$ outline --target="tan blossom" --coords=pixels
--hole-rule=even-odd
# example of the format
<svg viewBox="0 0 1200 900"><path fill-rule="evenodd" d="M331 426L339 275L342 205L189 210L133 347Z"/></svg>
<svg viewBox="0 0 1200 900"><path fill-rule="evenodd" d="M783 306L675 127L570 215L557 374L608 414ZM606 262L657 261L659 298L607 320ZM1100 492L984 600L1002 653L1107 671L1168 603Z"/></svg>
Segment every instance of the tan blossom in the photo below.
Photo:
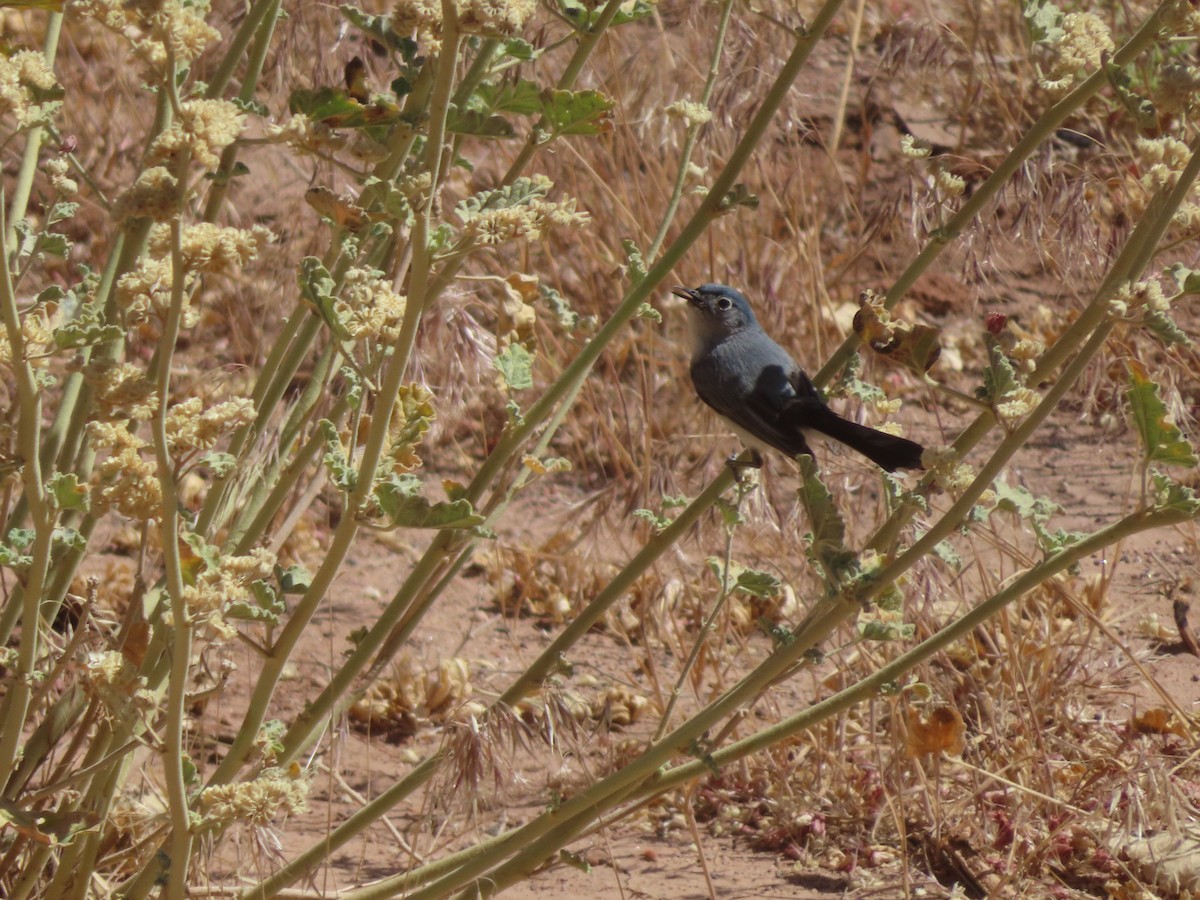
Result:
<svg viewBox="0 0 1200 900"><path fill-rule="evenodd" d="M115 204L114 213L119 221L135 218L149 218L157 222L165 222L179 213L180 199L178 192L178 180L164 166L153 166L142 171L133 185L120 196Z"/></svg>
<svg viewBox="0 0 1200 900"><path fill-rule="evenodd" d="M280 817L306 809L308 782L299 776L299 769L289 770L270 768L263 770L253 781L207 787L198 798L198 807L211 822L227 825L237 822L258 826L269 825Z"/></svg>
<svg viewBox="0 0 1200 900"><path fill-rule="evenodd" d="M112 509L124 516L137 520L154 518L160 513L162 501L162 487L157 477L155 464L144 458L140 451L148 445L129 431L125 423L90 422L88 432L94 446L100 449L108 449L109 453L97 466L93 477L92 512L99 517Z"/></svg>
<svg viewBox="0 0 1200 900"><path fill-rule="evenodd" d="M173 406L168 410L166 420L166 433L168 445L175 454L181 456L191 452L209 450L226 434L253 421L255 414L253 402L247 398L237 398L203 409L203 401L197 397L192 397Z"/></svg>
<svg viewBox="0 0 1200 900"><path fill-rule="evenodd" d="M149 165L165 164L175 159L186 150L190 150L194 159L207 169L215 169L219 162L219 154L240 135L246 117L239 108L230 101L198 99L184 102L176 120L154 140L146 157Z"/></svg>
<svg viewBox="0 0 1200 900"><path fill-rule="evenodd" d="M393 290L391 282L374 269L352 268L347 272L339 299L335 301L334 309L339 321L348 331L352 339L372 338L393 339L397 336L406 305L406 298Z"/></svg>

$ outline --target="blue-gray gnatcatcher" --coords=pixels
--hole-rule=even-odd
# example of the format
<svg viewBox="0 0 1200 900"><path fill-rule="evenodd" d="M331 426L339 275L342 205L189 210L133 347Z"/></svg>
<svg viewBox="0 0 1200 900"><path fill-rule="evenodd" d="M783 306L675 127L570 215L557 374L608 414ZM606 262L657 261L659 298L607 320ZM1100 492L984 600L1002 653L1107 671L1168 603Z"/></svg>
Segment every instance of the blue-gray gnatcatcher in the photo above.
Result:
<svg viewBox="0 0 1200 900"><path fill-rule="evenodd" d="M692 290L676 285L671 292L687 300L693 341L690 375L699 398L718 413L751 450L774 448L791 457L811 453L805 438L806 432L818 432L842 442L886 470L921 469L922 445L848 420L831 410L793 358L763 331L745 298L738 290L721 284L704 284Z"/></svg>

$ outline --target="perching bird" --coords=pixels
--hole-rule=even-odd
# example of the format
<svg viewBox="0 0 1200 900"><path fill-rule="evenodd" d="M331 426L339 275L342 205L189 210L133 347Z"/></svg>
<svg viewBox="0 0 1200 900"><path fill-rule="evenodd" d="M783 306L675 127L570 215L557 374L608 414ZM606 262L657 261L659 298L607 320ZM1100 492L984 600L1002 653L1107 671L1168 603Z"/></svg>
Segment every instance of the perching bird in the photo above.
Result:
<svg viewBox="0 0 1200 900"><path fill-rule="evenodd" d="M693 341L690 375L699 397L718 413L751 450L773 447L791 457L811 453L805 435L814 431L832 437L868 458L887 471L921 468L922 445L848 420L831 411L805 373L784 349L768 336L757 321L746 298L736 289L720 284L704 284L693 290L677 286L671 292L687 300Z"/></svg>

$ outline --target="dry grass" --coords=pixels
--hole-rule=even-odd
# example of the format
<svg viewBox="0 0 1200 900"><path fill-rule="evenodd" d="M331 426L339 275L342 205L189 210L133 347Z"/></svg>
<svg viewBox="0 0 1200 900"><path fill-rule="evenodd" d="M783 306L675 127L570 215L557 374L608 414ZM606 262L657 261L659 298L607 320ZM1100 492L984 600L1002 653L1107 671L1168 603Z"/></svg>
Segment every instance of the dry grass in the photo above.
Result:
<svg viewBox="0 0 1200 900"><path fill-rule="evenodd" d="M972 896L1095 896L1134 879L1122 852L1130 838L1196 821L1200 767L1184 730L1141 734L1131 718L1112 719L1113 697L1152 696L1143 646L1118 638L1112 593L1136 582L1113 564L1101 578L1064 574L912 673L912 679L835 720L652 802L611 827L645 829L686 842L689 816L719 840L733 835L796 866L844 872L864 895L883 886L909 891L959 883ZM760 204L717 220L674 280L745 285L769 328L814 371L841 341L860 290L886 288L947 216L930 186L930 166L900 154L902 132L925 138L971 193L1046 105L1019 13L1010 3L868 4L857 32L848 8L787 99L743 179ZM478 255L423 323L410 373L437 397L438 418L425 440L425 467L439 477L466 480L503 432L505 393L492 367L499 320L497 278L535 272L584 316L604 321L628 286L624 240L648 246L668 198L684 135L662 107L699 92L718 9L713 4L665 3L653 16L606 38L582 80L615 100L613 131L594 139L561 141L535 165L593 215L587 232ZM523 707L476 722L462 683L443 698L438 663L492 652L484 643L442 647L393 671L359 719L429 744L442 727L449 759L405 816L406 862L431 860L495 816L489 805L555 803L630 760L655 727L720 586L703 561L724 552L726 532L714 514L639 582L587 644L598 655ZM636 319L603 355L550 448L572 462L570 503L547 490L535 515L508 517L475 573L487 575L474 606L552 632L571 619L652 531L632 510L661 510L663 496L694 494L736 446L691 393L682 318L665 302L663 323ZM897 310L944 328L945 357L936 379L970 395L988 358L982 337L986 312L1010 313L1024 335L1048 343L1072 321L1133 224L1127 165L1139 127L1111 98L1093 100L1067 126L1092 142L1049 141ZM253 176L237 180L225 219L231 225L268 224L279 240L247 271L206 284L206 316L181 349L176 391L218 399L245 392L296 300L295 263L326 248L329 233L303 199L306 187L352 188L343 170L266 145L244 149ZM732 538L736 561L778 575L786 589L773 603L729 602L685 683L681 711L687 714L732 685L768 651L770 630L794 627L823 588L799 546L806 525L792 471L772 462ZM110 201L134 175L152 111L120 44L92 26L66 29L60 75L69 96L61 132L80 137L79 158ZM1134 446L1120 411L1126 357L1147 363L1186 432L1200 400L1194 348L1163 348L1139 331L1119 331L1059 412L1070 439ZM923 639L1042 555L1025 522L1013 519L953 539L961 566L930 558L906 576L904 621ZM733 21L708 125L693 161L711 176L728 156L791 46L792 5L777 4L770 17L740 11ZM279 121L293 89L340 83L343 64L359 54L377 87L393 76L331 7L292 9L273 49L260 99ZM841 633L824 658L754 704L730 735L736 738L874 672L908 645L860 641ZM927 446L947 444L972 410L884 363L868 362L865 377L905 403L896 419ZM849 522L848 544L860 547L889 509L875 472L835 451L821 451L822 472ZM113 827L109 884L121 880L158 834L144 826L164 805L123 805ZM496 181L520 145L495 141L447 181L444 208ZM102 266L111 232L100 198L84 190L71 262ZM540 314L535 394L577 353L589 330L568 333ZM941 709L953 710L966 729L962 755L914 754L913 728ZM1103 464L1122 489L1092 495L1109 519L1133 509L1138 492L1132 452ZM313 567L339 507L335 491L323 489L295 552ZM127 564L109 561L103 606L121 615L140 590ZM6 11L3 26L10 42L38 41L41 13ZM475 699L491 700L507 683L510 673L471 672ZM1039 470L1033 449L1012 474L1043 494L1054 476ZM158 578L156 549L148 543L135 571L143 582ZM227 34L243 13L241 4L221 3L213 20ZM951 500L941 495L911 528L923 529ZM130 342L130 357L145 360L155 351L152 339ZM313 373L308 359L288 392L298 396ZM1189 527L1177 537L1194 561L1198 537ZM530 36L559 34L546 12ZM19 161L12 143L3 149L6 175ZM464 810L445 798L480 793ZM331 390L316 411L325 416L336 400ZM47 280L66 280L67 269L47 268ZM250 853L266 865L269 840ZM1118 21L1139 16L1113 4ZM1086 527L1069 507L1068 527ZM552 78L558 57L537 77Z"/></svg>

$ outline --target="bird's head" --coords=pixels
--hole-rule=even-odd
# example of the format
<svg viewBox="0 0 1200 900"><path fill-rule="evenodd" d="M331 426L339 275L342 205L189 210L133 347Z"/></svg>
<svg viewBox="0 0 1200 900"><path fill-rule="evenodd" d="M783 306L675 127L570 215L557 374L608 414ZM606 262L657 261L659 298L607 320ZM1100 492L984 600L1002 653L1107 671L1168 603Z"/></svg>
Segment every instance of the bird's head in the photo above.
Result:
<svg viewBox="0 0 1200 900"><path fill-rule="evenodd" d="M698 344L707 345L742 330L757 327L757 322L748 302L744 295L734 288L720 284L703 284L693 289L676 286L671 289L673 294L687 300L690 320L694 336Z"/></svg>

